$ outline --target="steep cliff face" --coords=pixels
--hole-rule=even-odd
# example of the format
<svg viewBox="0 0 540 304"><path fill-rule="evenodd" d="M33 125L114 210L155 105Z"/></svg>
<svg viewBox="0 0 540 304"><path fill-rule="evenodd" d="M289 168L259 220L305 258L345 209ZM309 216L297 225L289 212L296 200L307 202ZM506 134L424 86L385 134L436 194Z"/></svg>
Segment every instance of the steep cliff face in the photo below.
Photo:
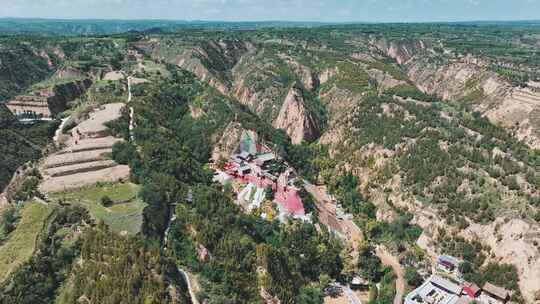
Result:
<svg viewBox="0 0 540 304"><path fill-rule="evenodd" d="M316 89L320 85L319 76L310 67L303 65L299 63L293 58L284 54L279 54L279 56L283 61L287 63L287 64L298 77L302 83L305 89L310 90L310 91Z"/></svg>
<svg viewBox="0 0 540 304"><path fill-rule="evenodd" d="M248 41L232 40L186 41L174 38L168 39L151 38L138 42L136 45L138 49L150 55L154 59L174 64L193 73L200 79L207 82L223 94L228 95L230 92L232 82L230 73L234 66L240 61L242 57L255 51L255 46Z"/></svg>
<svg viewBox="0 0 540 304"><path fill-rule="evenodd" d="M540 93L530 89L512 88L505 95L502 100L495 104L492 108L485 111L485 115L492 121L514 131L515 136L526 143L531 147L536 149L540 149Z"/></svg>
<svg viewBox="0 0 540 304"><path fill-rule="evenodd" d="M409 77L422 91L439 96L445 100L463 103L469 106L474 110L483 114L496 124L501 125L515 132L516 136L534 148L540 148L540 137L533 130L540 128L534 119L534 112L540 108L540 94L529 90L516 88L493 72L489 71L486 66L470 57L466 57L440 66L427 63L421 59L417 61L411 60L407 66Z"/></svg>
<svg viewBox="0 0 540 304"><path fill-rule="evenodd" d="M394 59L406 69L409 79L423 92L436 95L447 101L460 103L477 111L489 118L491 122L508 128L515 134L517 138L527 143L530 147L540 149L540 135L534 131L540 129L535 113L540 112L540 93L534 91L513 87L511 83L489 69L489 62L469 55L465 56L457 56L439 53L427 48L422 41L414 42L387 42L382 40L372 42L388 56Z"/></svg>
<svg viewBox="0 0 540 304"><path fill-rule="evenodd" d="M371 42L374 46L388 56L395 59L399 64L403 64L410 60L414 56L420 51L426 49L426 46L422 40L411 40L389 41L383 38L384 39L372 39Z"/></svg>
<svg viewBox="0 0 540 304"><path fill-rule="evenodd" d="M383 92L391 88L401 85L407 84L407 82L402 80L398 80L391 76L390 74L380 70L374 69L370 69L367 71L370 77L370 79L374 80L377 84L378 91L382 93Z"/></svg>
<svg viewBox="0 0 540 304"><path fill-rule="evenodd" d="M241 139L242 133L248 130L243 129L240 123L236 122L232 122L227 125L224 131L222 136L217 142L214 146L212 153L212 160L217 161L220 159L229 159L232 155L238 149Z"/></svg>
<svg viewBox="0 0 540 304"><path fill-rule="evenodd" d="M83 79L85 80L80 80L57 85L52 88L47 91L49 92L43 92L43 93L53 97L49 99L49 108L52 114L55 115L65 110L68 102L72 101L80 97L85 94L88 89L92 85L92 81L89 79Z"/></svg>
<svg viewBox="0 0 540 304"><path fill-rule="evenodd" d="M280 77L279 70L285 67L284 63L272 54L264 50L262 50L256 54L244 57L232 71L232 77L234 80L232 85L233 89L231 94L243 104L247 105L252 111L268 122L272 122L277 116L286 94L289 83L292 79Z"/></svg>
<svg viewBox="0 0 540 304"><path fill-rule="evenodd" d="M229 91L230 84L225 76L220 73L216 71L210 71L208 67L203 64L203 60L200 58L207 58L207 54L204 50L200 49L187 49L176 59L175 64L191 72L203 81L205 81L222 93L222 94L227 95Z"/></svg>
<svg viewBox="0 0 540 304"><path fill-rule="evenodd" d="M289 91L277 118L273 124L275 128L284 129L291 138L293 144L299 144L304 141L310 141L318 137L319 131L317 124L311 113L310 114L307 108L301 90L296 87L292 87Z"/></svg>

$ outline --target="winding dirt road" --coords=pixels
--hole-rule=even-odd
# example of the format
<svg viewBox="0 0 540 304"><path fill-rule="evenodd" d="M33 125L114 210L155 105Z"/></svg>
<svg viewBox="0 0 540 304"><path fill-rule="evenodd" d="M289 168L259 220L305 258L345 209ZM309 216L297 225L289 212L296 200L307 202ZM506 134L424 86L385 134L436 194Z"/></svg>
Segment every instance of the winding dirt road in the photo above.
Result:
<svg viewBox="0 0 540 304"><path fill-rule="evenodd" d="M394 298L394 304L402 304L405 291L405 287L404 270L402 266L399 262L397 258L389 253L384 247L376 247L376 254L380 259L383 264L392 268L397 277L396 284L396 294Z"/></svg>
<svg viewBox="0 0 540 304"><path fill-rule="evenodd" d="M351 220L337 218L335 205L331 200L324 187L319 187L306 182L305 185L306 190L314 197L319 214L320 222L327 226L330 231L334 232L339 236L352 245L354 258L357 257L356 249L363 238L360 228ZM382 264L392 268L397 277L396 284L396 293L393 304L402 304L405 291L405 287L404 270L397 258L392 255L383 247L376 247L376 254L381 260Z"/></svg>

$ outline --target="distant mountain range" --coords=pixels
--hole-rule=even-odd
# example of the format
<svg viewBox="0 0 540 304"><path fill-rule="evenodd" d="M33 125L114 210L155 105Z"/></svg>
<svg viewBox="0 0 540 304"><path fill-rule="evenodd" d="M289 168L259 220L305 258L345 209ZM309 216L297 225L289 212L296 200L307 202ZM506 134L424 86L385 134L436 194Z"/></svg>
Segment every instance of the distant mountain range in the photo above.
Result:
<svg viewBox="0 0 540 304"><path fill-rule="evenodd" d="M217 29L251 29L270 28L274 27L279 28L333 26L339 25L344 26L363 24L374 24L367 22L350 22L344 23L336 22L280 21L241 21L237 22L221 21L187 20L119 20L95 19L54 19L32 18L20 18L6 17L0 19L0 33L5 34L25 34L23 33L50 35L90 35L113 34L122 33L132 31L138 31L142 32L150 30L173 31L177 29L194 28ZM540 21L536 20L526 20L524 21L474 21L452 22L433 22L433 24L466 25L478 25L482 26L489 25L514 26L540 26Z"/></svg>
<svg viewBox="0 0 540 304"><path fill-rule="evenodd" d="M114 20L92 19L51 19L29 18L0 18L0 33L15 34L30 33L34 33L54 35L86 35L113 34L134 31L141 31L154 30L158 28L164 30L173 30L181 28L233 29L251 29L277 27L283 28L290 27L311 27L334 24L333 23L311 22L273 21L249 22L204 21L200 20L187 21L185 20Z"/></svg>

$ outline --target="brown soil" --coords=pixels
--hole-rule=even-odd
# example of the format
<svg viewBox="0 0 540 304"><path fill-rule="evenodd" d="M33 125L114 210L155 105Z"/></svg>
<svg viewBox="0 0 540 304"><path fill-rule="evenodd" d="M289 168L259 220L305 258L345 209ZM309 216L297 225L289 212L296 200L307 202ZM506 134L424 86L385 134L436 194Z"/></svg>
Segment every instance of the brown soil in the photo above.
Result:
<svg viewBox="0 0 540 304"><path fill-rule="evenodd" d="M124 181L128 179L130 170L128 166L122 165L117 165L117 166L100 170L58 177L52 177L46 178L40 186L40 191L47 193L54 192L60 192L66 190L71 190L85 187L86 186L92 185L98 182L113 182Z"/></svg>

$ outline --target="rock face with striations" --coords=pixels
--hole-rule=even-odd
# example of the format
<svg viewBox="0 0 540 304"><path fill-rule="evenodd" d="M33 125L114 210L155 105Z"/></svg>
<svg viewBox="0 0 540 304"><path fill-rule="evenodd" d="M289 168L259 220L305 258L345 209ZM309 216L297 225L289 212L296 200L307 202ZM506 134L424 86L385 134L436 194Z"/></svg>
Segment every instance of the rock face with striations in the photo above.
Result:
<svg viewBox="0 0 540 304"><path fill-rule="evenodd" d="M423 92L436 95L444 100L464 103L468 103L474 111L478 111L495 124L500 125L510 130L518 139L523 141L534 149L540 149L540 121L539 117L540 109L540 93L536 90L516 88L508 81L489 69L489 62L470 55L453 56L439 53L427 48L422 41L410 41L390 42L381 40L373 42L377 48L388 56L395 59L406 71L410 80Z"/></svg>
<svg viewBox="0 0 540 304"><path fill-rule="evenodd" d="M309 141L315 139L319 134L317 123L305 105L305 101L300 90L293 86L289 91L277 118L273 123L274 127L285 130L291 138L293 144L299 144L303 141Z"/></svg>
<svg viewBox="0 0 540 304"><path fill-rule="evenodd" d="M85 94L88 89L92 84L92 80L88 79L79 80L63 84L57 85L51 89L51 93L52 97L49 101L49 107L52 113L56 114L61 112L65 110L67 103L76 99L80 97Z"/></svg>

